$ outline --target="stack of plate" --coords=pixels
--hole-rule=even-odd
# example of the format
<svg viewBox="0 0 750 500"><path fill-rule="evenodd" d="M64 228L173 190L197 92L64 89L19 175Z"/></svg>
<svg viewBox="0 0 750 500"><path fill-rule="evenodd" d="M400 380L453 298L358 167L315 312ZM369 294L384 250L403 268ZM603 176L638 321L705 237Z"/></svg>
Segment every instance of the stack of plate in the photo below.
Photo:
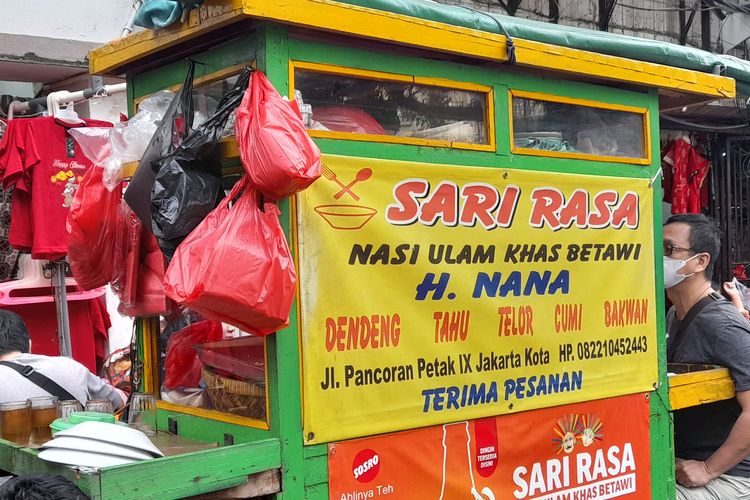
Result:
<svg viewBox="0 0 750 500"><path fill-rule="evenodd" d="M99 468L120 465L143 460L148 460L163 456L162 452L156 447L144 433L136 429L105 422L85 421L65 430L57 432L54 438L43 445L38 457L47 461L74 466L83 466Z"/></svg>

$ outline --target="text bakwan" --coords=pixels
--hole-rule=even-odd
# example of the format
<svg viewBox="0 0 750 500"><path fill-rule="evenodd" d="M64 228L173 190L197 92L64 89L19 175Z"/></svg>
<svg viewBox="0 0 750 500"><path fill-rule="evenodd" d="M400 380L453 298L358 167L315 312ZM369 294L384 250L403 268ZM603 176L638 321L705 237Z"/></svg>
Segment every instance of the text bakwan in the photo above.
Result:
<svg viewBox="0 0 750 500"><path fill-rule="evenodd" d="M501 195L498 188L490 184L473 182L460 186L450 181L441 181L431 190L430 182L424 179L405 179L396 184L393 189L394 203L387 206L385 216L391 225L409 225L417 223L432 227L440 221L442 225L450 227L459 225L469 227L481 224L486 230L511 227L521 198L521 189L514 185L506 185ZM574 226L581 229L603 229L607 227L637 229L639 224L639 198L637 193L629 191L622 194L613 190L603 190L592 194L584 189L576 189L567 197L556 187L537 187L530 192L531 209L529 225L534 228L548 227L555 231Z"/></svg>
<svg viewBox="0 0 750 500"><path fill-rule="evenodd" d="M606 498L614 498L635 490L635 479L636 465L631 443L626 443L621 447L615 445L608 448L581 452L541 462L534 463L531 467L519 466L514 470L513 478L516 488L513 493L516 499L530 499L551 498L560 499L573 498L577 499Z"/></svg>

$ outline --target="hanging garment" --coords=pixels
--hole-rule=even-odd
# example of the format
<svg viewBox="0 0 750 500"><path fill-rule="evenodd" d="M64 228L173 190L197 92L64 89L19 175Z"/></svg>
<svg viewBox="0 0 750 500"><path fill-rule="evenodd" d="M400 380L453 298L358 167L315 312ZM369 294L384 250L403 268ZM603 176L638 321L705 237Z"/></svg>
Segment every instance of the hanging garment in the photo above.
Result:
<svg viewBox="0 0 750 500"><path fill-rule="evenodd" d="M24 176L23 166L26 156L26 147L25 143L26 133L30 120L13 120L6 126L6 131L0 144L0 179L5 188L13 188L18 184L25 184L27 180ZM8 237L9 243L13 249L27 252L31 251L33 240L31 229L30 195L22 187L13 191L11 202L11 219Z"/></svg>
<svg viewBox="0 0 750 500"><path fill-rule="evenodd" d="M8 239L11 223L12 195L13 187L6 190L0 189L0 281L12 280L15 276L19 252L12 248Z"/></svg>
<svg viewBox="0 0 750 500"><path fill-rule="evenodd" d="M663 201L670 204L672 203L673 169L673 160L671 156L675 141L669 140L664 145L661 150L662 181Z"/></svg>
<svg viewBox="0 0 750 500"><path fill-rule="evenodd" d="M707 183L705 182L710 166L709 161L701 156L695 148L691 148L689 156L687 174L688 196L688 213L700 213L703 206L702 194L705 190L707 195Z"/></svg>
<svg viewBox="0 0 750 500"><path fill-rule="evenodd" d="M689 195L688 182L688 163L690 152L692 148L690 144L686 138L680 138L675 141L670 151L664 156L663 161L672 168L672 188L671 192L672 214L688 212L688 199Z"/></svg>
<svg viewBox="0 0 750 500"><path fill-rule="evenodd" d="M97 368L103 361L107 348L107 334L110 322L106 307L102 298L74 301L68 302L72 354L73 358L85 366L94 374L98 373ZM32 353L50 356L58 356L60 352L57 331L57 317L54 302L11 306L6 307L21 316L26 324L32 343Z"/></svg>
<svg viewBox="0 0 750 500"><path fill-rule="evenodd" d="M78 145L67 132L70 128L82 126L93 127L112 127L110 123L94 120L84 120L74 124L52 117L12 120L6 133L5 151L0 153L0 170L4 186L14 186L12 221L9 238L13 247L22 250L30 249L33 259L59 260L67 255L67 235L65 224L69 206L79 182L92 163L81 151Z"/></svg>

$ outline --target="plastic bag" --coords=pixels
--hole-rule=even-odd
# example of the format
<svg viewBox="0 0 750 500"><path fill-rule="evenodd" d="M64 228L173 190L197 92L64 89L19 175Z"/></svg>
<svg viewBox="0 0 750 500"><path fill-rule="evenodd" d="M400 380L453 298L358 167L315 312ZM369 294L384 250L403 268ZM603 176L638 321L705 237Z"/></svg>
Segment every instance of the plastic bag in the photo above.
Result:
<svg viewBox="0 0 750 500"><path fill-rule="evenodd" d="M140 251L142 230L140 220L124 201L119 206L119 222L115 245L115 253L113 275L111 283L113 291L121 301L121 307L131 307L135 304L138 282L137 277L140 258Z"/></svg>
<svg viewBox="0 0 750 500"><path fill-rule="evenodd" d="M158 161L159 169L154 182L151 198L151 230L158 240L165 257L169 260L179 244L217 205L222 198L221 171L221 160L216 150L216 146L229 117L240 103L243 93L249 82L250 68L246 68L239 77L236 84L221 99L215 113L211 117L190 133L172 154Z"/></svg>
<svg viewBox="0 0 750 500"><path fill-rule="evenodd" d="M245 94L236 116L235 132L243 165L250 179L251 185L272 199L279 199L293 194L306 188L320 176L321 170L320 151L307 133L300 115L294 111L290 103L282 99L262 72L256 70L252 76L250 85Z"/></svg>
<svg viewBox="0 0 750 500"><path fill-rule="evenodd" d="M147 98L140 104L138 113L126 122L120 122L111 127L82 127L72 128L68 131L80 146L84 154L96 164L104 167L103 178L104 185L111 191L117 188L121 189L122 167L124 163L137 161L141 158L166 110L175 94L168 91L161 91Z"/></svg>
<svg viewBox="0 0 750 500"><path fill-rule="evenodd" d="M165 295L162 285L165 267L164 259L155 237L143 228L137 216L123 203L120 210L120 222L115 251L115 265L112 287L120 299L119 314L135 317L148 317L163 314L170 309L170 304Z"/></svg>
<svg viewBox="0 0 750 500"><path fill-rule="evenodd" d="M102 377L107 379L113 386L128 394L132 393L131 374L131 355L130 347L124 347L113 352L105 359L101 371Z"/></svg>
<svg viewBox="0 0 750 500"><path fill-rule="evenodd" d="M103 168L95 165L85 173L74 198L68 214L66 226L68 234L68 259L74 276L79 286L85 290L89 290L106 285L113 278L115 244L117 240L120 206L122 195L121 188L110 192L102 182Z"/></svg>
<svg viewBox="0 0 750 500"><path fill-rule="evenodd" d="M278 219L279 209L272 203L259 204L260 194L248 186L249 180L245 175L234 187L230 193L179 246L166 272L164 286L166 294L178 303L209 317L234 325L244 331L266 336L287 325L296 285L296 273L286 240ZM240 196L230 209L229 203Z"/></svg>
<svg viewBox="0 0 750 500"><path fill-rule="evenodd" d="M162 385L167 390L182 388L198 388L200 383L202 363L199 359L194 346L208 342L212 342L222 339L223 329L221 321L205 320L187 326L171 335L167 343L165 362L165 373Z"/></svg>
<svg viewBox="0 0 750 500"><path fill-rule="evenodd" d="M371 115L362 109L354 106L323 106L314 108L313 119L324 126L328 130L365 134L385 135L386 131Z"/></svg>
<svg viewBox="0 0 750 500"><path fill-rule="evenodd" d="M192 131L193 111L192 91L195 63L190 61L188 71L180 89L171 102L140 160L139 166L134 174L124 195L124 199L146 228L150 231L151 227L151 194L158 167L158 160L169 155L181 144L183 139Z"/></svg>

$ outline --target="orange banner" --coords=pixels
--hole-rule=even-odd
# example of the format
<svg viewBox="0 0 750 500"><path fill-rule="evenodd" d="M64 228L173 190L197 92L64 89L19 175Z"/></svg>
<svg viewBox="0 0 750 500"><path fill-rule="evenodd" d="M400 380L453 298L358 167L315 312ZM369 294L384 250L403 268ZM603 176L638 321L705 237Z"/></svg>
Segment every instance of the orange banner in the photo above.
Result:
<svg viewBox="0 0 750 500"><path fill-rule="evenodd" d="M455 423L329 445L329 498L339 500L363 500L372 498L452 500L456 499L493 500L580 500L622 498L651 499L650 479L649 405L647 394L627 396Z"/></svg>

